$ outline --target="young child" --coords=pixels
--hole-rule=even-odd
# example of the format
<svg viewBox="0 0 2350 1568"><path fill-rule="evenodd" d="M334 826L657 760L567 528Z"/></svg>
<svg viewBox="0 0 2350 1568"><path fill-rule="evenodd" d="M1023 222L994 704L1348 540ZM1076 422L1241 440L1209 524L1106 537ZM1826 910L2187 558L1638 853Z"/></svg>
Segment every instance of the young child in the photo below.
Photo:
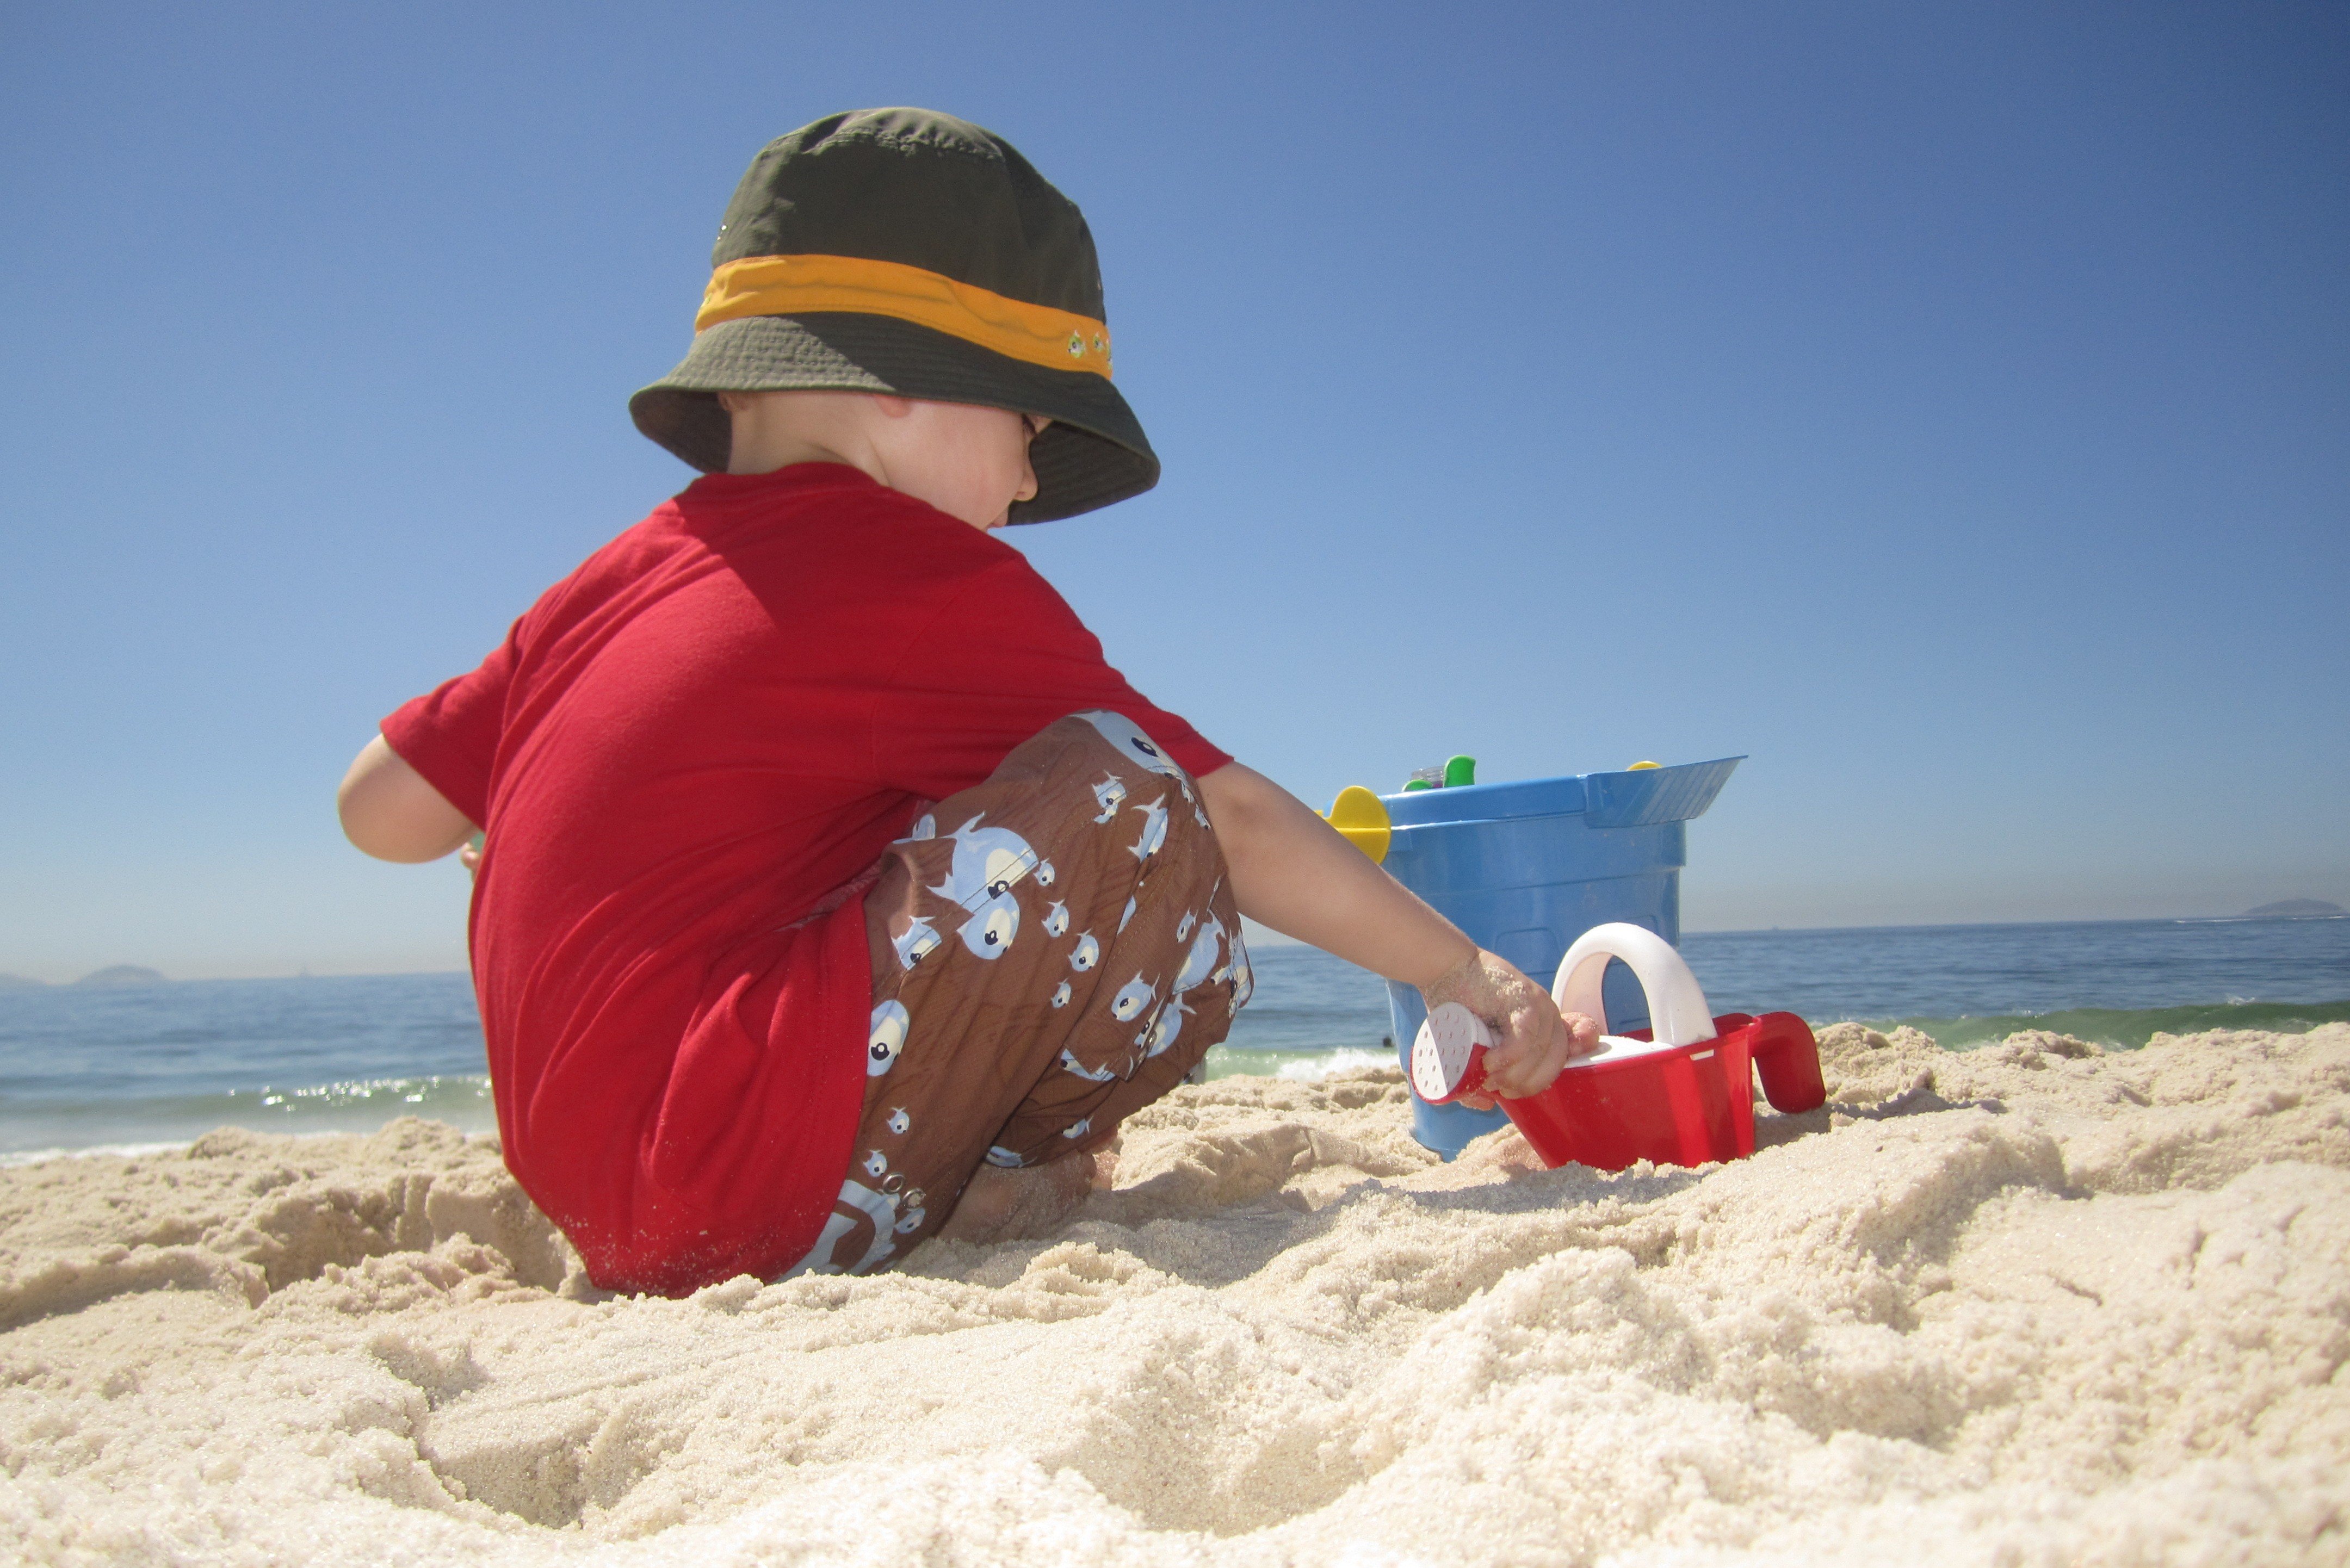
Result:
<svg viewBox="0 0 2350 1568"><path fill-rule="evenodd" d="M1486 1065L1498 1089L1534 1093L1596 1033L1382 873L1306 807L1133 691L1059 596L993 530L1084 513L1149 488L1159 463L1115 387L1094 244L1079 212L999 137L943 114L894 109L827 117L763 149L727 208L690 354L629 404L639 429L705 474L546 592L479 668L400 708L358 756L338 795L345 832L366 853L410 863L448 855L481 828L470 943L506 1163L606 1288L681 1293L732 1275L874 1270L935 1232L983 1240L1048 1224L1082 1199L1122 1117L1180 1083L1249 996L1243 914L1486 1017L1501 1041Z"/></svg>

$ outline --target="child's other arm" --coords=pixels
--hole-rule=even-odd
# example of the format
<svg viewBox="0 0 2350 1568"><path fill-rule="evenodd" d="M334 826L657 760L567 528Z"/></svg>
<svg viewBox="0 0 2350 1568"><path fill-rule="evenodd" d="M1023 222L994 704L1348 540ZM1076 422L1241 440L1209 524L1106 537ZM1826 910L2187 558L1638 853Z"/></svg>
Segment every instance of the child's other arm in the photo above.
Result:
<svg viewBox="0 0 2350 1568"><path fill-rule="evenodd" d="M380 733L361 750L338 788L338 804L342 828L352 844L369 856L394 862L418 863L437 859L460 847L476 830L476 826L390 748Z"/></svg>
<svg viewBox="0 0 2350 1568"><path fill-rule="evenodd" d="M1598 1026L1578 1014L1562 1018L1547 992L1498 956L1480 950L1465 934L1378 867L1313 811L1270 780L1238 763L1230 763L1199 781L1243 912L1261 923L1422 992L1431 1007L1444 1001L1459 1001L1495 1027L1498 1043L1484 1063L1489 1080L1498 1093L1521 1097L1546 1087L1567 1060L1596 1046Z"/></svg>

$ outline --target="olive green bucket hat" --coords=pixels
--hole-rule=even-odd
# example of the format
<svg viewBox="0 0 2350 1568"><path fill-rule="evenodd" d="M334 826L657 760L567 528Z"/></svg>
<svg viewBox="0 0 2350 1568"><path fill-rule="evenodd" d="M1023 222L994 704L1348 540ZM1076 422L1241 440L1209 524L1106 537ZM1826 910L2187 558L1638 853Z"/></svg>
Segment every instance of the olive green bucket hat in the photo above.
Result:
<svg viewBox="0 0 2350 1568"><path fill-rule="evenodd" d="M931 110L889 108L829 116L773 141L759 153L735 191L720 230L692 347L673 372L632 396L629 412L642 433L702 471L725 469L732 427L715 395L723 390L841 389L998 407L1051 419L1030 450L1038 495L1010 509L1012 524L1048 521L1099 507L1151 488L1160 466L1132 411L1110 381L1110 345L1096 249L1082 213L1005 141L981 128Z"/></svg>

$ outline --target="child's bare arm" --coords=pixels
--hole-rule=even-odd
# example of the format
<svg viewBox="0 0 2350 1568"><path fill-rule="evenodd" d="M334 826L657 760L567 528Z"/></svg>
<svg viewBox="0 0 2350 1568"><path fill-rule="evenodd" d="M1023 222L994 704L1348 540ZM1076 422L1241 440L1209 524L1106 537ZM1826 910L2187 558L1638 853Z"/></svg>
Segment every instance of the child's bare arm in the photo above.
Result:
<svg viewBox="0 0 2350 1568"><path fill-rule="evenodd" d="M1563 1020L1546 991L1498 956L1480 950L1464 933L1388 876L1303 803L1252 769L1233 763L1198 781L1231 873L1236 904L1252 919L1388 978L1418 987L1431 1005L1457 1000L1494 1026L1498 1043L1484 1063L1490 1083L1502 1094L1523 1096L1546 1086L1567 1060L1596 1044L1597 1026L1579 1014Z"/></svg>
<svg viewBox="0 0 2350 1568"><path fill-rule="evenodd" d="M404 864L434 860L459 847L475 830L475 826L377 735L361 750L338 788L338 805L342 826L350 843L372 857Z"/></svg>

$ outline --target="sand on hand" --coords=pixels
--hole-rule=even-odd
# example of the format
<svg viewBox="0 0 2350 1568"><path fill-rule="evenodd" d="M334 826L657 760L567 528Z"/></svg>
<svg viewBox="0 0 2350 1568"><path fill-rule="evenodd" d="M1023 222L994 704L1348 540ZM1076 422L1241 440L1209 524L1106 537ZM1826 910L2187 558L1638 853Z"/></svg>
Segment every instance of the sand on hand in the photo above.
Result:
<svg viewBox="0 0 2350 1568"><path fill-rule="evenodd" d="M1399 1075L1378 1069L1313 1084L1234 1077L1181 1092L1130 1123L1118 1185L1052 1237L983 1248L932 1242L893 1275L722 1283L685 1301L601 1298L483 1140L410 1119L370 1137L297 1140L220 1132L168 1156L57 1159L0 1174L0 1541L31 1563L2345 1563L2350 1548L2350 1024L2298 1034L2208 1033L2116 1054L2043 1033L1959 1055L1912 1032L1825 1031L1831 1106L1801 1117L1762 1116L1755 1158L1718 1168L1536 1171L1510 1131L1442 1167L1410 1141Z"/></svg>

